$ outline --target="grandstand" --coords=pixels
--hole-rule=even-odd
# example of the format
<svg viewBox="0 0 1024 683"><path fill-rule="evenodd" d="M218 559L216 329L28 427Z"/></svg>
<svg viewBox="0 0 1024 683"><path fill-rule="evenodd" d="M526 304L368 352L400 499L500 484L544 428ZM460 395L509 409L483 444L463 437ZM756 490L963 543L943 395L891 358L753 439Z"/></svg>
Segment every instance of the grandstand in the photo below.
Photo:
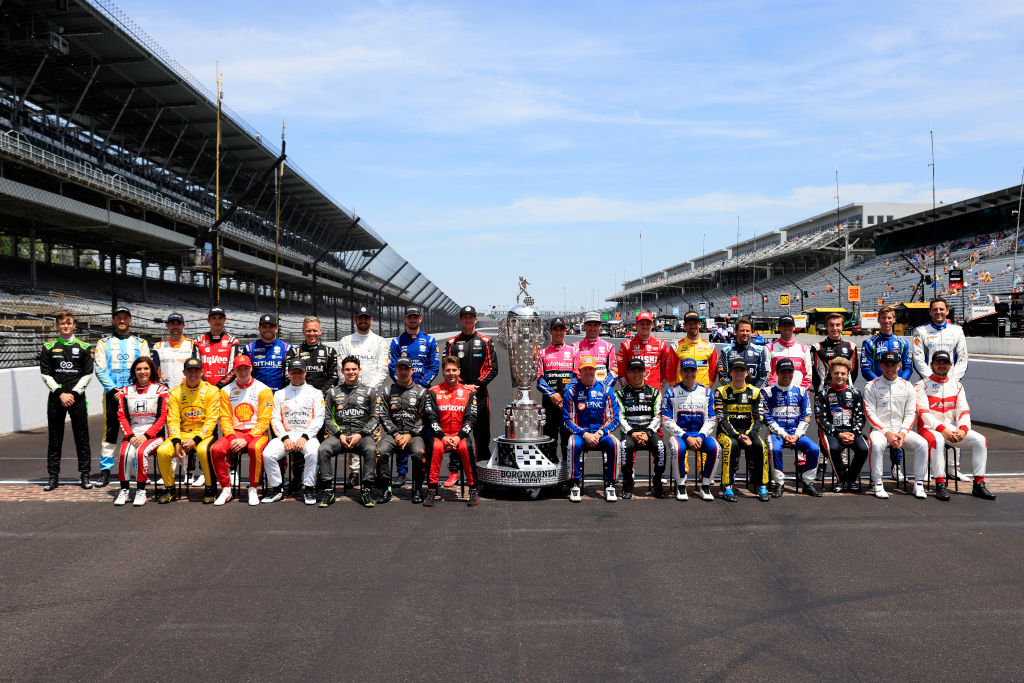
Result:
<svg viewBox="0 0 1024 683"><path fill-rule="evenodd" d="M849 284L861 287L861 305L867 309L876 308L879 300L889 304L928 299L934 292L950 296L948 271L958 265L964 272L964 292L953 296L950 303L957 309L985 303L1020 286L1022 268L1013 273L1014 232L1020 188L1014 187L949 205L885 214L886 220L835 222L836 212L832 212L832 225L819 225L790 237L788 227L726 249L625 284L625 289L608 297L624 311L639 307L642 292L644 307L660 313L670 313L673 307L698 309L701 301L710 315L731 315L730 298L738 297L740 314L778 315L820 307L851 307L845 298ZM791 295L791 307L780 306L780 293ZM922 275L933 276L934 284L922 284ZM856 205L846 206L847 216L856 213ZM804 223L817 223L818 216Z"/></svg>
<svg viewBox="0 0 1024 683"><path fill-rule="evenodd" d="M3 315L0 332L8 340L52 326L46 317L66 306L82 317L86 331L102 332L114 306L129 305L143 334L158 335L163 327L152 321L178 309L199 328L212 301L227 307L231 329L243 337L254 335L258 314L278 310L282 318L282 337L296 339L300 318L313 312L324 318L325 333L347 334L353 308L366 303L377 309L381 334L396 334L404 305L421 305L430 328L454 328L458 305L350 209L333 199L278 149L227 108L222 106L219 166L220 204L217 208L217 97L172 59L110 1L95 1L9 0L0 6L3 23L0 33L0 299ZM210 232L218 212L223 219L215 239Z"/></svg>

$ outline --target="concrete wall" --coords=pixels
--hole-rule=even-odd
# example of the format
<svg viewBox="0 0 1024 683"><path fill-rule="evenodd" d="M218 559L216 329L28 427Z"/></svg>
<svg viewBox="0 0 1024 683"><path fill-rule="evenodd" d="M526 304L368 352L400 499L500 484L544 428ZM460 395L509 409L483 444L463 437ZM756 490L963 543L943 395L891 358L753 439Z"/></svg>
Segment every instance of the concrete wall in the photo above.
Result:
<svg viewBox="0 0 1024 683"><path fill-rule="evenodd" d="M48 390L42 381L38 367L27 367L0 370L0 434L37 428L46 426L46 410ZM87 403L91 415L101 414L103 410L102 391L101 386L94 376L87 388Z"/></svg>

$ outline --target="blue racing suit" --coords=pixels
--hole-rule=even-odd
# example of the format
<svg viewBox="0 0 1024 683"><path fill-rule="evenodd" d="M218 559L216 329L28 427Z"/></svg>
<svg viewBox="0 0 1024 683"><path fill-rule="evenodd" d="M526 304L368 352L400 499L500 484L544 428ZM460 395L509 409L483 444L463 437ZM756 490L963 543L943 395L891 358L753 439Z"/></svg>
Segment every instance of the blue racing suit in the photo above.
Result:
<svg viewBox="0 0 1024 683"><path fill-rule="evenodd" d="M719 454L718 444L714 437L717 424L713 395L711 389L697 382L692 389L687 389L681 382L665 389L661 410L663 429L671 435L670 448L678 461L678 472L684 482L688 468L686 439L690 437L700 439L700 447L695 466L701 473L704 484L709 485Z"/></svg>
<svg viewBox="0 0 1024 683"><path fill-rule="evenodd" d="M405 331L392 341L389 350L388 373L392 380L396 382L395 369L398 358L406 354L413 362L413 382L428 389L440 370L436 339L420 330L414 338Z"/></svg>
<svg viewBox="0 0 1024 683"><path fill-rule="evenodd" d="M758 388L766 387L769 376L768 355L766 347L751 342L745 345L734 342L723 347L719 356L718 374L720 383L724 385L730 383L729 365L732 360L739 358L746 362L748 369L748 376L747 383Z"/></svg>
<svg viewBox="0 0 1024 683"><path fill-rule="evenodd" d="M241 352L248 356L252 362L252 376L274 391L284 388L289 382L285 366L285 358L292 345L278 338L268 344L261 339L257 339L242 347Z"/></svg>
<svg viewBox="0 0 1024 683"><path fill-rule="evenodd" d="M867 383L881 376L880 359L883 352L894 351L899 354L901 361L898 376L903 379L910 380L913 370L913 365L910 346L904 339L895 335L876 334L863 342L860 363L861 373Z"/></svg>
<svg viewBox="0 0 1024 683"><path fill-rule="evenodd" d="M785 436L796 436L797 465L804 465L803 479L807 484L813 483L820 454L818 446L805 435L811 421L811 407L808 393L804 388L792 385L785 387L776 384L768 387L762 392L762 413L770 434L770 441L773 457L776 483L784 483L782 452Z"/></svg>
<svg viewBox="0 0 1024 683"><path fill-rule="evenodd" d="M613 434L620 422L619 406L612 389L609 385L599 381L588 387L575 377L566 388L562 407L564 427L570 432L568 447L574 485L579 486L582 478L582 454L589 448L582 437L585 432L596 433L601 439L595 448L605 452L604 478L606 486L613 485L617 478L620 455L620 444Z"/></svg>

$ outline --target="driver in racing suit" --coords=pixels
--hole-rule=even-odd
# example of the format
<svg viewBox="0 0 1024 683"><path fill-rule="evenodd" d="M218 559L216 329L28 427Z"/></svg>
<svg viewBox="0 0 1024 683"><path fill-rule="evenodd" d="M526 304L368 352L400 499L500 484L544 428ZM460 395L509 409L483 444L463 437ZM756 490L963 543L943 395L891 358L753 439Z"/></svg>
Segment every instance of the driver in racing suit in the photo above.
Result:
<svg viewBox="0 0 1024 683"><path fill-rule="evenodd" d="M882 354L881 361L883 376L869 382L864 389L864 411L873 428L869 436L872 483L874 496L883 499L888 497L881 480L882 468L882 450L887 447L896 449L905 447L909 455L913 456L915 474L914 497L921 499L925 498L924 481L927 465L927 444L922 436L911 430L917 416L917 394L912 384L896 375L901 361L896 352L889 351Z"/></svg>
<svg viewBox="0 0 1024 683"><path fill-rule="evenodd" d="M683 317L683 324L687 335L676 344L671 361L676 364L686 358L691 358L695 361L697 369L696 381L710 389L717 378L718 366L718 353L716 345L700 337L700 315L692 310L685 313ZM666 378L670 383L680 381L678 368L674 368L670 376Z"/></svg>
<svg viewBox="0 0 1024 683"><path fill-rule="evenodd" d="M563 405L563 423L570 433L568 457L572 460L572 483L569 495L570 502L581 502L582 466L582 457L585 450L590 449L601 450L605 457L604 477L605 485L605 497L608 502L614 502L616 498L614 483L617 477L617 468L620 458L620 444L613 434L620 424L618 405L608 384L597 380L598 363L592 356L583 356L576 361L579 376L570 383L566 390Z"/></svg>
<svg viewBox="0 0 1024 683"><path fill-rule="evenodd" d="M475 422L479 418L476 392L460 382L460 365L458 356L447 355L441 360L444 381L430 389L430 408L428 420L433 436L429 470L427 494L423 502L424 507L430 507L437 501L444 500L437 492L441 462L446 451L460 459L468 488L468 506L475 506L479 504L475 481L475 465L471 458L469 437L474 431Z"/></svg>
<svg viewBox="0 0 1024 683"><path fill-rule="evenodd" d="M779 337L767 347L768 360L770 373L767 384L777 384L777 371L776 367L779 361L784 358L791 361L794 373L792 383L806 390L810 390L811 384L812 364L810 347L796 340L794 336L795 326L794 318L789 315L783 315L778 322Z"/></svg>
<svg viewBox="0 0 1024 683"><path fill-rule="evenodd" d="M677 499L686 501L685 476L688 471L687 450L693 450L697 456L695 467L701 475L700 496L702 500L709 501L714 499L710 491L711 479L719 454L718 442L713 438L717 424L713 393L710 388L697 382L699 368L696 360L691 357L684 357L679 364L680 383L666 389L661 408L662 426L673 435L669 441L672 457L677 458L679 475L683 479L681 496L677 488ZM656 491L660 484L660 475L656 479Z"/></svg>
<svg viewBox="0 0 1024 683"><path fill-rule="evenodd" d="M826 316L827 337L811 348L812 362L812 389L817 393L821 393L829 382L829 366L832 359L839 357L847 359L852 365L850 380L851 385L856 381L858 374L858 364L856 348L852 342L844 339L842 335L843 325L843 314L833 311Z"/></svg>
<svg viewBox="0 0 1024 683"><path fill-rule="evenodd" d="M665 459L664 444L661 438L660 415L661 394L659 388L645 384L648 368L641 358L634 358L627 362L625 370L626 384L615 391L623 436L621 441L623 474L622 497L628 499L632 498L636 452L645 449L654 456L654 470L655 476L654 495L659 498L664 496L661 477L665 469ZM685 484L682 493L685 500Z"/></svg>
<svg viewBox="0 0 1024 683"><path fill-rule="evenodd" d="M936 498L945 501L950 500L942 465L946 443L971 450L973 464L973 496L988 500L994 500L996 496L989 491L985 484L985 470L987 458L987 441L985 437L971 428L970 410L964 389L960 382L950 376L952 360L948 351L940 350L933 353L931 358L932 376L921 380L915 386L917 397L919 420L918 429L929 445L933 476L936 483Z"/></svg>
<svg viewBox="0 0 1024 683"><path fill-rule="evenodd" d="M901 379L910 380L913 372L910 345L903 339L894 334L895 312L891 306L884 306L878 312L879 333L865 340L862 345L860 364L865 383L882 376L880 361L882 354L888 351L896 352L900 360L898 375ZM892 479L898 481L900 477L902 457L902 449L889 448Z"/></svg>
<svg viewBox="0 0 1024 683"><path fill-rule="evenodd" d="M762 392L762 410L765 422L770 432L770 443L773 457L775 478L771 486L771 497L782 497L785 479L782 453L783 447L794 447L796 452L796 465L804 467L802 477L805 490L809 495L820 497L822 492L814 485L820 448L805 435L811 421L811 409L807 389L795 384L796 376L792 360L788 358L778 358L774 369L777 381Z"/></svg>
<svg viewBox="0 0 1024 683"><path fill-rule="evenodd" d="M736 341L725 346L720 354L718 371L720 384L725 385L731 382L730 372L734 360L743 360L748 370L747 383L759 389L766 386L769 374L767 349L750 341L753 333L753 324L751 318L743 317L736 322L735 331Z"/></svg>
<svg viewBox="0 0 1024 683"><path fill-rule="evenodd" d="M596 364L596 377L598 381L609 386L613 386L617 378L616 371L616 354L614 345L600 337L601 323L601 315L595 312L586 312L584 319L584 329L585 337L573 345L573 350L577 360L576 375L579 376L578 361L584 356L590 357Z"/></svg>
<svg viewBox="0 0 1024 683"><path fill-rule="evenodd" d="M566 324L564 319L556 317L550 321L551 344L540 353L539 357L537 387L542 396L542 405L545 414L544 435L554 440L556 445L560 443L561 458L566 458L569 432L565 428L562 421L562 404L565 390L574 377L575 358L574 347L564 343Z"/></svg>
<svg viewBox="0 0 1024 683"><path fill-rule="evenodd" d="M759 482L758 498L767 503L770 499L767 485L771 478L771 459L768 445L760 435L763 419L761 411L760 389L746 382L749 375L749 366L743 358L737 357L730 362L730 383L719 387L715 393L715 413L717 417L718 441L722 449L723 464L722 479L723 489L722 498L729 502L737 502L733 484L741 452L745 455L748 475L748 487L755 476ZM739 335L740 324L737 329Z"/></svg>
<svg viewBox="0 0 1024 683"><path fill-rule="evenodd" d="M654 323L651 313L647 311L642 311L636 315L637 334L632 338L622 342L619 347L616 358L617 375L622 379L623 386L629 383L626 377L628 363L635 358L640 359L645 365L644 383L651 387L660 390L663 382L668 381L673 370L674 360L671 349L665 342L651 335Z"/></svg>
<svg viewBox="0 0 1024 683"><path fill-rule="evenodd" d="M290 452L294 460L300 453L304 460L302 483L304 487L304 503L311 506L317 503L315 492L320 442L318 438L325 416L324 394L310 384L305 383L306 366L302 359L294 357L287 367L290 384L274 393L271 426L276 437L263 448L264 466L271 489L261 502L272 503L283 498L282 479L279 460Z"/></svg>

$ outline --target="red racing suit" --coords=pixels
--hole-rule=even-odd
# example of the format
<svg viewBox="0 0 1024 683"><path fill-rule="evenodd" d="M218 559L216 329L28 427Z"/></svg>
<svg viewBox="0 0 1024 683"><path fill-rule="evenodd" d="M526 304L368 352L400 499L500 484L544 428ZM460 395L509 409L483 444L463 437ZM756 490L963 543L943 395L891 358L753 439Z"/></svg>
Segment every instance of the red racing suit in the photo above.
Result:
<svg viewBox="0 0 1024 683"><path fill-rule="evenodd" d="M125 482L133 460L135 461L138 484L145 484L148 479L148 458L164 440L163 432L167 419L169 396L167 386L154 379L143 388L133 383L117 391L118 409L117 417L123 436L120 449L119 466L119 481ZM137 448L130 443L130 439L135 436L143 436L146 440Z"/></svg>
<svg viewBox="0 0 1024 683"><path fill-rule="evenodd" d="M441 437L454 436L459 439L456 451L461 461L467 484L471 487L475 486L474 469L468 449L467 437L472 434L477 417L477 401L475 393L459 381L453 388L445 382L430 388L430 399L434 404L429 412L430 426L434 436L428 483L429 487L437 487L441 462L446 449Z"/></svg>
<svg viewBox="0 0 1024 683"><path fill-rule="evenodd" d="M195 341L203 367L203 380L214 385L218 388L222 388L234 380L234 374L230 369L234 358L239 351L239 340L232 334L225 332L218 336L214 337L208 332L198 337Z"/></svg>
<svg viewBox="0 0 1024 683"><path fill-rule="evenodd" d="M641 340L638 336L622 342L619 347L616 357L618 376L626 382L628 361L637 357L645 362L645 374L644 381L646 385L660 390L663 381L670 381L673 370L673 354L667 343L651 335L645 340Z"/></svg>

